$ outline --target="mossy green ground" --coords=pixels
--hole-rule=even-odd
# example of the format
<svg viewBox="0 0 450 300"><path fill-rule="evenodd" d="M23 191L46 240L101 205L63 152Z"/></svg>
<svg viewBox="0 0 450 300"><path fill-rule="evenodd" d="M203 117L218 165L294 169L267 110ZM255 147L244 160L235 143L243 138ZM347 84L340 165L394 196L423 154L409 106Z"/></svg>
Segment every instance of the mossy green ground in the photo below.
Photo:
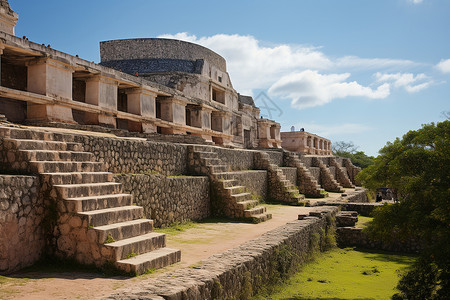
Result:
<svg viewBox="0 0 450 300"><path fill-rule="evenodd" d="M326 300L339 299L390 299L395 292L395 288L400 277L400 272L413 263L415 257L410 255L395 254L384 252L377 252L357 250L350 248L342 249L336 248L332 250L322 254L313 261L303 266L299 273L290 278L286 285L275 288L276 292L270 295L259 295L253 299L283 299L287 300L316 299Z"/></svg>

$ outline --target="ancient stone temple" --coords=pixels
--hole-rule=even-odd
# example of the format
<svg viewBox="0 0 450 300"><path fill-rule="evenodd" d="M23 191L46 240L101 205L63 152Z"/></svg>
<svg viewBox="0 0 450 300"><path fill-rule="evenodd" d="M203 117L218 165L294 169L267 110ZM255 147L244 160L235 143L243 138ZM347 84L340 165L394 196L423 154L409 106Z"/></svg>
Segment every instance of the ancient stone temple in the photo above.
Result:
<svg viewBox="0 0 450 300"><path fill-rule="evenodd" d="M129 273L140 274L178 262L181 258L181 250L166 248L166 234L154 232L153 228L216 216L254 223L270 221L272 214L262 202L268 200L295 206L319 205L329 192L342 193L347 189L354 189L355 193L338 195L343 202L351 198L365 201L365 194L355 188L358 170L350 160L331 156L330 141L305 132L280 133L280 123L261 117L252 97L241 95L234 89L223 58L215 52L195 44L171 39L137 39L101 42L101 64L96 64L14 35L14 27L19 17L10 7L7 1L0 1L0 274L10 273L31 265L45 255L100 267L108 265Z"/></svg>
<svg viewBox="0 0 450 300"><path fill-rule="evenodd" d="M283 149L294 152L310 155L332 155L331 146L331 141L327 139L305 131L301 130L299 131L281 132L282 145Z"/></svg>

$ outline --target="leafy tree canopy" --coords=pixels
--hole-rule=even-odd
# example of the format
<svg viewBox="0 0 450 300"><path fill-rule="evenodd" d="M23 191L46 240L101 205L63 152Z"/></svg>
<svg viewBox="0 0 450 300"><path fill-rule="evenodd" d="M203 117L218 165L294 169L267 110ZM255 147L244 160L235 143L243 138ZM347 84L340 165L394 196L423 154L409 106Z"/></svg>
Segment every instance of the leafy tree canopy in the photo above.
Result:
<svg viewBox="0 0 450 300"><path fill-rule="evenodd" d="M349 158L355 166L357 166L361 168L365 168L372 164L373 164L374 156L368 156L362 151L357 151L358 147L353 144L353 142L337 141L332 144L332 150L335 155L342 157Z"/></svg>
<svg viewBox="0 0 450 300"><path fill-rule="evenodd" d="M365 187L374 190L380 187L388 187L396 190L400 201L398 204L388 205L376 210L374 214L374 220L368 229L371 234L383 239L416 237L423 243L425 248L418 261L410 272L403 277L398 287L402 291L393 298L400 299L445 299L450 293L450 148L450 120L439 123L423 125L421 129L407 132L402 139L397 138L394 142L390 142L380 150L380 156L374 159L374 164L360 172L358 176Z"/></svg>

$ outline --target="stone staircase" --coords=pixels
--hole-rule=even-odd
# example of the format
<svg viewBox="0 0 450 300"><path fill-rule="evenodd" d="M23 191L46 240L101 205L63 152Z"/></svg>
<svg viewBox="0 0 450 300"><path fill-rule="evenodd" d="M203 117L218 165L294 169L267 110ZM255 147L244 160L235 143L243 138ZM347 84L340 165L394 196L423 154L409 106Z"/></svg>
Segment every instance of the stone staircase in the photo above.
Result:
<svg viewBox="0 0 450 300"><path fill-rule="evenodd" d="M337 180L343 187L348 188L355 188L349 177L346 169L342 167L343 166L339 163L338 163L335 157L331 157L330 156L329 161L330 166L334 166L336 170L336 178Z"/></svg>
<svg viewBox="0 0 450 300"><path fill-rule="evenodd" d="M343 187L336 181L328 168L319 157L313 157L312 161L314 165L320 168L320 173L322 186L326 191L339 193L343 193L344 191Z"/></svg>
<svg viewBox="0 0 450 300"><path fill-rule="evenodd" d="M228 172L228 168L219 158L217 153L212 151L210 147L189 145L188 147L189 159L189 167L194 174L209 176L211 183L211 209L215 215L221 215L232 218L246 219L256 223L260 223L272 218L271 214L267 213L266 207L258 205L260 201L252 199L251 195L247 190L245 186L238 185L238 183L233 177L233 172Z"/></svg>
<svg viewBox="0 0 450 300"><path fill-rule="evenodd" d="M256 168L261 169L267 170L268 172L269 197L274 200L290 204L290 205L309 206L309 201L305 201L305 196L300 193L297 187L292 184L289 180L287 180L282 169L275 164L271 163L268 153L257 151L254 156Z"/></svg>
<svg viewBox="0 0 450 300"><path fill-rule="evenodd" d="M297 183L299 191L309 197L319 198L323 198L327 196L327 194L324 189L323 190L317 181L305 165L301 161L297 154L290 152L284 152L284 158L285 166L291 167L295 167L297 170Z"/></svg>
<svg viewBox="0 0 450 300"><path fill-rule="evenodd" d="M0 138L7 153L8 167L17 171L40 174L41 183L41 193L46 201L48 209L48 220L53 230L50 243L55 247L55 255L62 258L74 259L83 264L94 264L98 266L112 264L120 270L134 274L141 274L150 269L157 269L180 261L181 255L179 250L165 248L166 238L164 234L153 232L153 221L144 218L143 207L133 205L131 195L122 193L121 184L113 182L113 174L105 171L102 163L96 162L93 153L84 152L82 144L75 143L72 135L4 127L0 127Z"/></svg>

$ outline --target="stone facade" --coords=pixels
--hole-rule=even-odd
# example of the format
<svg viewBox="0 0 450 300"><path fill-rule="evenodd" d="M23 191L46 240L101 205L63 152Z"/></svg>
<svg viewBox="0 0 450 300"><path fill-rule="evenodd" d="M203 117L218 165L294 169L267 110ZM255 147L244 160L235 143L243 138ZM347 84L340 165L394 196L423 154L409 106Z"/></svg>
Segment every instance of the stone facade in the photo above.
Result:
<svg viewBox="0 0 450 300"><path fill-rule="evenodd" d="M0 175L0 274L5 274L10 273L31 265L41 258L45 245L45 237L43 225L45 214L43 199L39 196L40 182L38 177L34 176L22 176Z"/></svg>
<svg viewBox="0 0 450 300"><path fill-rule="evenodd" d="M123 184L124 191L133 195L134 202L138 205L144 207L144 213L146 217L153 220L155 227L168 226L174 223L179 223L204 219L210 216L209 185L209 179L206 177L198 176L192 177L188 176L176 177L168 177L160 175L139 175L128 174L124 175L114 175L115 181Z"/></svg>

